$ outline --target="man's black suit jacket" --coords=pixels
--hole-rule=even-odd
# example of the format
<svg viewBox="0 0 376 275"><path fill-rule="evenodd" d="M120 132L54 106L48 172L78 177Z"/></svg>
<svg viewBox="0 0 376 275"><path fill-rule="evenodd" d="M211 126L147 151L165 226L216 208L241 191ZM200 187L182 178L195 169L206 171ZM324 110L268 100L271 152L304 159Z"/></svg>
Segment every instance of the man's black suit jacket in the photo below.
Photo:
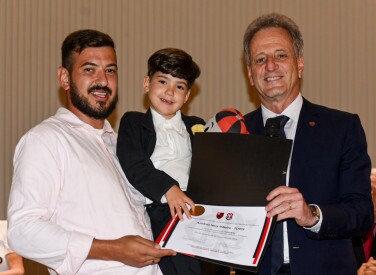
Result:
<svg viewBox="0 0 376 275"><path fill-rule="evenodd" d="M155 168L150 158L154 150L156 143L156 134L150 109L145 113L137 112L126 112L121 119L119 128L117 146L117 154L122 168L127 178L132 185L145 196L155 202L160 202L162 196L174 185L179 186L178 182L164 172ZM193 116L186 116L182 114L182 119L190 136L192 144L193 136L191 127L196 124L205 124L203 119Z"/></svg>
<svg viewBox="0 0 376 275"><path fill-rule="evenodd" d="M370 228L373 222L373 206L371 198L370 181L371 162L368 155L365 134L357 115L339 111L313 104L304 99L298 122L296 134L293 146L290 171L289 186L299 189L308 204L317 204L322 212L323 219L320 231L316 234L297 225L294 220L287 220L291 274L296 275L339 275L356 274L357 267L352 246L351 237L364 235ZM247 128L251 134L263 134L263 122L261 108L245 116ZM262 262L259 274L271 274L271 260L270 249L268 249Z"/></svg>

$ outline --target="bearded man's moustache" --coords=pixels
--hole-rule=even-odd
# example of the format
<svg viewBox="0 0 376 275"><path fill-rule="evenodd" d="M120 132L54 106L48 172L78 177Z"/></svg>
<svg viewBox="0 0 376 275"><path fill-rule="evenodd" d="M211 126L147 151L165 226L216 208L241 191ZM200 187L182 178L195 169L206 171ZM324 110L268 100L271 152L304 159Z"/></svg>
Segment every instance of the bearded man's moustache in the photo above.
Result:
<svg viewBox="0 0 376 275"><path fill-rule="evenodd" d="M91 87L89 90L89 92L92 92L96 90L102 90L107 92L111 95L112 94L112 90L106 86L103 86L98 85Z"/></svg>

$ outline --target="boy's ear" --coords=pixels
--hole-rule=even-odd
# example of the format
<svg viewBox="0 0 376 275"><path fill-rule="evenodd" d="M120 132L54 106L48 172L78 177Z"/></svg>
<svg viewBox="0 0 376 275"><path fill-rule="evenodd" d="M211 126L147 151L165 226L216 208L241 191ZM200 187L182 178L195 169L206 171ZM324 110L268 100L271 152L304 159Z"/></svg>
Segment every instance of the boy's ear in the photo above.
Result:
<svg viewBox="0 0 376 275"><path fill-rule="evenodd" d="M185 97L184 102L185 103L188 101L191 91L190 89L189 89Z"/></svg>
<svg viewBox="0 0 376 275"><path fill-rule="evenodd" d="M57 78L60 85L66 91L70 89L70 77L69 73L67 69L61 66L58 69L58 73Z"/></svg>
<svg viewBox="0 0 376 275"><path fill-rule="evenodd" d="M145 93L149 92L150 78L149 76L145 76L143 80L143 89Z"/></svg>

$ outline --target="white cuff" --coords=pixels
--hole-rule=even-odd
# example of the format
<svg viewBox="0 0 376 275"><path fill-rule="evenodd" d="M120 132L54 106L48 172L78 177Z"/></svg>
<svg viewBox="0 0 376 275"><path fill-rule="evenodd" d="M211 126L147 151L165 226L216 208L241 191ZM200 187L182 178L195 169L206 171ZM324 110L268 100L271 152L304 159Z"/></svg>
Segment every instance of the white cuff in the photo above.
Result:
<svg viewBox="0 0 376 275"><path fill-rule="evenodd" d="M323 215L321 210L319 206L315 204L309 204L312 205L316 206L319 210L320 212L320 218L319 220L314 226L310 227L303 227L306 229L311 231L315 233L318 233L320 231L323 218Z"/></svg>
<svg viewBox="0 0 376 275"><path fill-rule="evenodd" d="M73 231L70 236L66 256L61 266L56 270L58 274L63 275L76 274L81 267L84 262L87 258L88 255L91 248L94 237L88 235Z"/></svg>

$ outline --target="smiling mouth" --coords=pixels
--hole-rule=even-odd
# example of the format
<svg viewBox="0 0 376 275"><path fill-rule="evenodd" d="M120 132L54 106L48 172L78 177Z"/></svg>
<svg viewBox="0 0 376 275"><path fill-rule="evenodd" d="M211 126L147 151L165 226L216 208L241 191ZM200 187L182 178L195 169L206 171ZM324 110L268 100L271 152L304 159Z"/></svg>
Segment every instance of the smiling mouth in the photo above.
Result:
<svg viewBox="0 0 376 275"><path fill-rule="evenodd" d="M95 85L97 86L94 86L89 89L89 93L91 93L95 95L96 96L104 98L105 97L108 95L110 96L112 95L112 91L109 87L105 86Z"/></svg>
<svg viewBox="0 0 376 275"><path fill-rule="evenodd" d="M267 77L263 79L266 81L274 81L282 79L282 76L271 76L273 77Z"/></svg>
<svg viewBox="0 0 376 275"><path fill-rule="evenodd" d="M101 98L105 98L107 97L107 93L106 91L102 92L101 92L97 90L92 92L91 93L96 96Z"/></svg>
<svg viewBox="0 0 376 275"><path fill-rule="evenodd" d="M170 105L174 103L173 102L165 99L161 98L161 101L165 103L170 104Z"/></svg>

